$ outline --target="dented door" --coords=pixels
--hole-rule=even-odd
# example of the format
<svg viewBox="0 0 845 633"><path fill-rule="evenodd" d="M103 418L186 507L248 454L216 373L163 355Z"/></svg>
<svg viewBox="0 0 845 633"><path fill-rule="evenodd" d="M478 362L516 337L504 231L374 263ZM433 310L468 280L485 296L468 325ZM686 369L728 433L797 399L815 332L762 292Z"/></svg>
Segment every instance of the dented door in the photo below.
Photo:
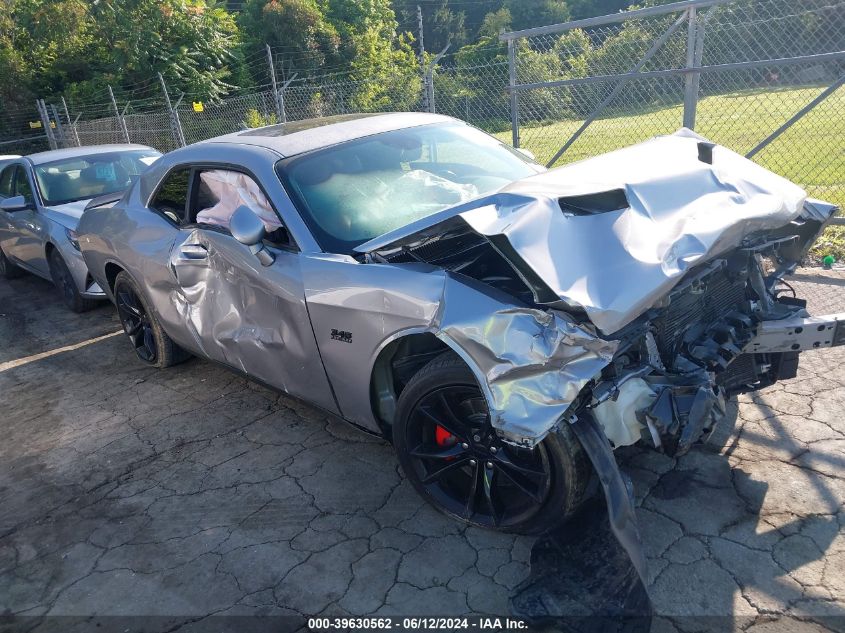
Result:
<svg viewBox="0 0 845 633"><path fill-rule="evenodd" d="M172 296L189 336L200 350L209 357L289 394L308 400L334 413L338 412L316 345L306 309L298 253L273 247L274 263L266 267L242 244L225 232L212 229L187 227L182 229L171 252L170 263L176 286Z"/></svg>

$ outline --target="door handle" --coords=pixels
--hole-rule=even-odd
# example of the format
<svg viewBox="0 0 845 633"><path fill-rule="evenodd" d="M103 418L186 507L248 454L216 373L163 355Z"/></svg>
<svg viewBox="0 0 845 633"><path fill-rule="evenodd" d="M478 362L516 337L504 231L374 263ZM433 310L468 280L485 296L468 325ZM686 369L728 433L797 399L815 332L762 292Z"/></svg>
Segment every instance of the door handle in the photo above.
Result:
<svg viewBox="0 0 845 633"><path fill-rule="evenodd" d="M189 261L204 260L208 258L208 252L206 247L198 244L183 244L179 250L181 260L191 260Z"/></svg>

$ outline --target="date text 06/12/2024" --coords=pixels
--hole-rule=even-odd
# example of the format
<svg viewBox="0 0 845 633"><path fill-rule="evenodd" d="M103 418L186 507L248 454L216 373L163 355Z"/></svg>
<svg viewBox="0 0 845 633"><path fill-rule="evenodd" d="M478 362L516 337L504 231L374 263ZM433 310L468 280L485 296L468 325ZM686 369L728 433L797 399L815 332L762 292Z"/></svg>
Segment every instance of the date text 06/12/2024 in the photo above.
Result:
<svg viewBox="0 0 845 633"><path fill-rule="evenodd" d="M491 631L506 630L525 630L529 627L526 621L517 618L481 617L470 618L462 617L453 618L447 617L405 617L401 619L388 617L348 617L344 618L308 618L308 628L313 631L332 630L389 630L402 631L425 630L487 630Z"/></svg>

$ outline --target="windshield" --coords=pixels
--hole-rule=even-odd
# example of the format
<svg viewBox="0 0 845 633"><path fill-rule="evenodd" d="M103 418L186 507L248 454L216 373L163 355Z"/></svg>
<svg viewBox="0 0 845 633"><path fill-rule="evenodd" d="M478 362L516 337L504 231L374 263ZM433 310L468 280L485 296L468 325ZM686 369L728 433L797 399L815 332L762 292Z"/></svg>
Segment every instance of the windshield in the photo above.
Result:
<svg viewBox="0 0 845 633"><path fill-rule="evenodd" d="M136 180L139 174L161 156L159 152L149 149L115 151L77 157L72 157L34 166L35 176L45 205L52 206L96 197L125 190Z"/></svg>
<svg viewBox="0 0 845 633"><path fill-rule="evenodd" d="M444 123L398 130L344 143L283 161L279 165L279 173L289 192L297 201L304 219L323 249L329 252L351 254L355 247L373 238L447 208L499 189L513 181L538 173L543 169L505 144L473 127L458 123Z"/></svg>

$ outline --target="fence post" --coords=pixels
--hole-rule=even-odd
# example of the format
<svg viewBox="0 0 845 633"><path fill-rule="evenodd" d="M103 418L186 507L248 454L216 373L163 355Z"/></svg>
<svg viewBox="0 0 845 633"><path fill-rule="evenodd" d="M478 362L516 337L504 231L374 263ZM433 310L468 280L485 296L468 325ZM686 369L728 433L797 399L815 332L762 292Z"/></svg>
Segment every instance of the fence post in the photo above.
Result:
<svg viewBox="0 0 845 633"><path fill-rule="evenodd" d="M269 45L265 44L271 81L275 104L277 120L283 123L285 122L284 116L283 97L280 93L277 84L271 49Z"/></svg>
<svg viewBox="0 0 845 633"><path fill-rule="evenodd" d="M700 19L695 6L688 8L689 21L688 25L686 69L699 69L702 64L704 28L706 15ZM685 73L685 88L683 126L694 130L699 91L701 71Z"/></svg>
<svg viewBox="0 0 845 633"><path fill-rule="evenodd" d="M45 103L43 99L36 100L36 104L49 146L53 150L58 149L58 145L52 130L50 118Z"/></svg>
<svg viewBox="0 0 845 633"><path fill-rule="evenodd" d="M278 92L281 112L281 122L286 124L286 111L284 95L285 91L291 83L295 80L299 73L294 73L289 79L285 80Z"/></svg>
<svg viewBox="0 0 845 633"><path fill-rule="evenodd" d="M81 146L80 140L78 134L76 127L76 121L72 122L70 118L69 112L65 98L62 96L61 98L63 107L68 125L73 133L74 139L77 147Z"/></svg>
<svg viewBox="0 0 845 633"><path fill-rule="evenodd" d="M514 39L508 39L509 84L510 90L510 102L512 133L512 144L514 148L519 148L519 126L518 103L518 97L516 87L516 56L515 43Z"/></svg>
<svg viewBox="0 0 845 633"><path fill-rule="evenodd" d="M126 143L130 143L129 134L122 117L120 112L117 106L113 91L111 86L109 84L108 89L111 101L115 114L116 120L121 129L122 134Z"/></svg>
<svg viewBox="0 0 845 633"><path fill-rule="evenodd" d="M126 113L132 101L128 101L122 110L120 118L124 133L126 139L128 143L131 143L128 127L126 123Z"/></svg>
<svg viewBox="0 0 845 633"><path fill-rule="evenodd" d="M427 103L429 112L436 113L435 99L434 76L435 68L441 58L445 55L451 44L447 42L446 46L438 53L428 66L425 74L424 89L428 93Z"/></svg>
<svg viewBox="0 0 845 633"><path fill-rule="evenodd" d="M423 111L429 111L430 109L428 86L427 80L428 78L425 60L424 35L423 20L421 7L418 3L417 8L416 6L417 11L419 42L419 50L420 64L423 82Z"/></svg>
<svg viewBox="0 0 845 633"><path fill-rule="evenodd" d="M177 114L172 106L165 82L161 73L159 71L158 75L164 96L169 115L172 135L177 145L183 147L186 145L183 133L182 134L181 123Z"/></svg>
<svg viewBox="0 0 845 633"><path fill-rule="evenodd" d="M56 107L54 104L50 104L50 109L56 124L56 130L58 137L61 141L61 145L63 148L68 146L67 138L65 134L65 130Z"/></svg>
<svg viewBox="0 0 845 633"><path fill-rule="evenodd" d="M173 107L173 115L176 123L176 127L178 131L181 144L184 148L187 144L181 123L181 119L179 115L178 109L184 98L185 94L184 91L177 100Z"/></svg>
<svg viewBox="0 0 845 633"><path fill-rule="evenodd" d="M286 88L289 84L291 80L287 80L283 85L276 94L278 95L278 105L280 112L280 123L286 123L286 114L284 92Z"/></svg>

